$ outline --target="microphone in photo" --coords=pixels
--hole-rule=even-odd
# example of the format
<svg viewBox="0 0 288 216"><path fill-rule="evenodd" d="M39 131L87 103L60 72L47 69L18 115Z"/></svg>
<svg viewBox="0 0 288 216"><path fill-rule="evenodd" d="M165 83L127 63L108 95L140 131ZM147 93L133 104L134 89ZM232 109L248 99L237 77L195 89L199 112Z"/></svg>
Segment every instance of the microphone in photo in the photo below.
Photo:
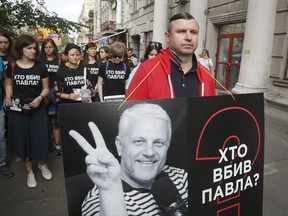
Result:
<svg viewBox="0 0 288 216"><path fill-rule="evenodd" d="M185 204L189 201L187 200L183 200L176 187L172 181L168 176L164 177L160 177L159 179L156 179L152 187L152 194L155 198L156 202L160 207L163 212L163 216L188 216L188 210Z"/></svg>

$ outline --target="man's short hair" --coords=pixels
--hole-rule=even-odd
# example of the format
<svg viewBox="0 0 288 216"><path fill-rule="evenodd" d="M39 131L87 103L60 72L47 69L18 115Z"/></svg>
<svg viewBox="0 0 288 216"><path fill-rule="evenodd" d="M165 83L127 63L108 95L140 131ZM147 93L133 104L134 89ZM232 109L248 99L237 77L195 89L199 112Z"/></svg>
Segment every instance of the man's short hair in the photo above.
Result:
<svg viewBox="0 0 288 216"><path fill-rule="evenodd" d="M174 20L182 19L189 20L194 19L195 21L195 19L190 13L184 12L183 13L179 13L172 16L169 21L167 31L170 32L171 30L171 22L176 21Z"/></svg>
<svg viewBox="0 0 288 216"><path fill-rule="evenodd" d="M129 126L131 119L139 117L143 117L157 119L163 120L166 123L168 131L168 140L170 143L172 131L172 125L171 120L166 111L160 106L155 104L143 103L141 104L136 104L131 107L126 109L122 114L120 118L118 131L118 135L120 136L124 134L128 129L128 133L131 127Z"/></svg>

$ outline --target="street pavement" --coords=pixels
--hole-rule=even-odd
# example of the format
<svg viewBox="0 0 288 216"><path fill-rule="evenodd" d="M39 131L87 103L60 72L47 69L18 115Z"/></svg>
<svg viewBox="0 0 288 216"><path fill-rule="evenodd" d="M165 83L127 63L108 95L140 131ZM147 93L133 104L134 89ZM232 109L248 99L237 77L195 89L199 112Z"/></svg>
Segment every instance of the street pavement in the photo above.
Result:
<svg viewBox="0 0 288 216"><path fill-rule="evenodd" d="M264 186L263 209L263 216L288 216L288 107L283 108L272 104L265 104L265 143L264 166Z"/></svg>
<svg viewBox="0 0 288 216"><path fill-rule="evenodd" d="M8 154L8 164L15 173L14 177L10 178L0 175L0 216L64 216L68 215L64 177L62 156L56 156L53 152L49 156L49 166L53 173L53 179L49 181L44 180L39 169L37 168L37 164L34 164L34 170L38 184L37 188L31 189L26 186L26 179L27 175L23 162L15 163L15 155ZM264 181L263 212L263 216L288 216L288 108L275 105L269 103L265 103L265 148Z"/></svg>

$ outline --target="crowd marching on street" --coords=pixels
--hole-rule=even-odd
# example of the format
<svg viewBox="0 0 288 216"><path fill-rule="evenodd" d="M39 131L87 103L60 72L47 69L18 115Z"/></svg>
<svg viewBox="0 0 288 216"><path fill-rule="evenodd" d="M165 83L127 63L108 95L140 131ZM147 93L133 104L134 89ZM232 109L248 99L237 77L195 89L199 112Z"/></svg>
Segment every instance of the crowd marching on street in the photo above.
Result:
<svg viewBox="0 0 288 216"><path fill-rule="evenodd" d="M58 107L60 103L86 103L103 101L103 96L110 95L125 94L125 82L129 77L131 69L135 67L124 43L120 42L116 42L110 46L102 46L97 51L97 45L92 42L87 44L84 51L77 45L73 43L68 43L64 51L64 55L60 54L56 45L53 39L48 38L44 40L40 49L37 41L32 35L19 35L13 43L10 36L5 33L0 33L0 50L1 82L2 86L1 91L1 156L0 171L4 176L13 177L14 173L6 163L6 152L15 152L17 157L16 162L23 161L28 172L27 181L27 186L31 188L38 186L33 170L33 165L32 161L38 161L38 167L42 172L43 177L47 180L52 179L52 174L47 165L48 153L54 150L57 156L62 154ZM105 79L105 86L103 89L103 85ZM29 129L22 129L28 126Z"/></svg>

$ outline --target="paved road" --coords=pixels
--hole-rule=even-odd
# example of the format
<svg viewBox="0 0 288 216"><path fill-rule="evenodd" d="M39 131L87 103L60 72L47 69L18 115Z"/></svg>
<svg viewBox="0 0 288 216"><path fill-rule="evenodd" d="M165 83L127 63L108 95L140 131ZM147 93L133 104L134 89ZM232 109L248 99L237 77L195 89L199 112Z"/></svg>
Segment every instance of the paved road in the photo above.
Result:
<svg viewBox="0 0 288 216"><path fill-rule="evenodd" d="M0 175L0 216L64 216L68 215L67 211L66 196L64 180L62 157L50 153L49 160L49 165L54 175L52 180L48 182L42 178L41 174L35 163L35 172L38 183L37 189L29 189L26 185L26 172L23 163L15 163L15 156L10 155L8 161L15 173L14 177L9 179ZM264 177L264 181L263 216L288 216L288 125L288 108L284 109L270 104L265 104L265 154Z"/></svg>
<svg viewBox="0 0 288 216"><path fill-rule="evenodd" d="M9 157L9 163L15 174L15 176L9 179L3 176L0 176L0 216L66 216L68 215L64 177L62 160L62 156L57 156L51 153L49 157L49 165L53 173L53 178L51 181L47 181L41 176L41 172L34 163L34 171L38 184L37 188L31 189L26 186L27 173L25 168L24 163L15 163L15 156Z"/></svg>
<svg viewBox="0 0 288 216"><path fill-rule="evenodd" d="M265 142L264 175L264 189L263 208L264 216L288 216L288 108L283 109L280 107L270 104L265 104Z"/></svg>

